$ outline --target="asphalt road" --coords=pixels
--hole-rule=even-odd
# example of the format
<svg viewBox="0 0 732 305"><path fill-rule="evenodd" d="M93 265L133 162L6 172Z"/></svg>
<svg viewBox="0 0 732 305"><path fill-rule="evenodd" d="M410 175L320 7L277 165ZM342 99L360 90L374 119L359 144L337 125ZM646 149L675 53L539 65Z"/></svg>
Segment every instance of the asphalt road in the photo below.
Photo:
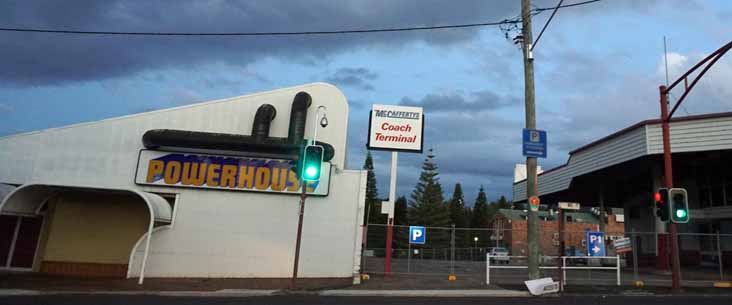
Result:
<svg viewBox="0 0 732 305"><path fill-rule="evenodd" d="M330 297L308 296L280 296L237 298L178 297L147 296L83 295L57 295L55 296L0 297L0 304L7 305L23 304L28 305L73 305L89 304L112 305L123 304L146 305L163 305L170 304L181 305L198 304L215 305L234 304L238 305L255 304L289 305L308 304L337 304L341 305L374 304L454 304L458 305L481 304L494 304L509 305L514 304L571 305L575 304L588 305L600 304L649 305L657 304L672 305L705 304L703 305L730 304L730 298L726 296L645 296L641 297L615 296L606 297L596 296L526 298L401 298L379 297Z"/></svg>

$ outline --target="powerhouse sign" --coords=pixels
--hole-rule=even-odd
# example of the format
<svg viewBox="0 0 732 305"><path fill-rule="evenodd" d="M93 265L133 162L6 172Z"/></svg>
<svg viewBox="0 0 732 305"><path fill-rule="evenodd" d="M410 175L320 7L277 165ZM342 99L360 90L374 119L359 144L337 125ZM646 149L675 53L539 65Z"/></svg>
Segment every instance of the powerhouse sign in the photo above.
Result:
<svg viewBox="0 0 732 305"><path fill-rule="evenodd" d="M369 127L369 134L367 146L369 149L382 150L414 152L422 153L423 145L423 134L424 120L423 109L419 107L411 107L387 105L373 105L370 116Z"/></svg>
<svg viewBox="0 0 732 305"><path fill-rule="evenodd" d="M295 173L291 169L296 162L291 160L266 159L198 154L141 150L135 180L136 184L178 187L184 187L263 192L300 194L300 184ZM307 191L312 195L319 195L323 196L328 195L331 164L324 161L320 180L307 183L308 187Z"/></svg>

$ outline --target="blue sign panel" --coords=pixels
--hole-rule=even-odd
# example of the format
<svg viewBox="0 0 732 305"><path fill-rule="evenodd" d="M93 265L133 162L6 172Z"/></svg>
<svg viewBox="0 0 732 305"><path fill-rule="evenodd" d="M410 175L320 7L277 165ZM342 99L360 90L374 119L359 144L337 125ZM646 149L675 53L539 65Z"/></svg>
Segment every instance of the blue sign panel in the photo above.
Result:
<svg viewBox="0 0 732 305"><path fill-rule="evenodd" d="M419 226L410 226L409 229L409 243L412 244L425 244L426 238L426 232L425 227Z"/></svg>
<svg viewBox="0 0 732 305"><path fill-rule="evenodd" d="M605 251L604 232L596 232L586 231L586 242L587 246L588 256L605 256Z"/></svg>
<svg viewBox="0 0 732 305"><path fill-rule="evenodd" d="M523 155L527 157L546 158L547 156L547 136L546 131L529 129L523 129Z"/></svg>

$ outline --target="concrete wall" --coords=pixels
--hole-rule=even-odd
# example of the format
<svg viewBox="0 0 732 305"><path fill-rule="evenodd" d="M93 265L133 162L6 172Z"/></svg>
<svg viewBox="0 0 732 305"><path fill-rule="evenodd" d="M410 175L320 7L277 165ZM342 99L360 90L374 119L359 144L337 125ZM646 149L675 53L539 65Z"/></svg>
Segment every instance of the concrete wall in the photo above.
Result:
<svg viewBox="0 0 732 305"><path fill-rule="evenodd" d="M132 247L147 229L149 221L149 213L145 204L139 197L100 194L88 194L71 193L62 195L54 202L53 213L50 215L48 233L43 250L42 261L91 263L114 264L127 264Z"/></svg>

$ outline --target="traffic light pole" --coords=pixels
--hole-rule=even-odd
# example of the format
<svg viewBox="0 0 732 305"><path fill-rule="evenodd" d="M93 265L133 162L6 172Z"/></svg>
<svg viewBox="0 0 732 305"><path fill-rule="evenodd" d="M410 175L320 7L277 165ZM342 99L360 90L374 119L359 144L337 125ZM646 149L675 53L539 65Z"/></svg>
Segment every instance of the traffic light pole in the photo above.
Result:
<svg viewBox="0 0 732 305"><path fill-rule="evenodd" d="M673 181L672 162L670 146L669 115L668 114L668 94L665 86L661 85L659 89L660 93L661 113L661 119L664 157L664 169L665 187L669 189L673 188ZM680 261L678 248L677 227L675 222L669 222L668 225L669 236L671 240L670 244L672 275L672 291L677 292L680 290Z"/></svg>
<svg viewBox="0 0 732 305"><path fill-rule="evenodd" d="M302 232L303 219L304 215L304 209L306 198L307 184L305 180L301 178L301 182L300 180L302 190L300 196L300 204L298 225L297 232L295 251L294 262L293 273L292 277L290 281L290 289L296 289L296 281L298 269L301 240Z"/></svg>
<svg viewBox="0 0 732 305"><path fill-rule="evenodd" d="M691 68L669 86L659 86L661 110L661 118L664 158L665 186L670 189L673 187L673 179L669 124L672 116L698 82L715 63L732 48L732 42L729 42L703 59ZM670 222L668 228L671 241L672 285L672 290L678 292L680 289L680 262L678 250L677 228L675 223ZM683 81L684 85L684 91L678 99L669 113L668 93ZM692 73L704 65L706 65L693 79L689 85L688 79Z"/></svg>

